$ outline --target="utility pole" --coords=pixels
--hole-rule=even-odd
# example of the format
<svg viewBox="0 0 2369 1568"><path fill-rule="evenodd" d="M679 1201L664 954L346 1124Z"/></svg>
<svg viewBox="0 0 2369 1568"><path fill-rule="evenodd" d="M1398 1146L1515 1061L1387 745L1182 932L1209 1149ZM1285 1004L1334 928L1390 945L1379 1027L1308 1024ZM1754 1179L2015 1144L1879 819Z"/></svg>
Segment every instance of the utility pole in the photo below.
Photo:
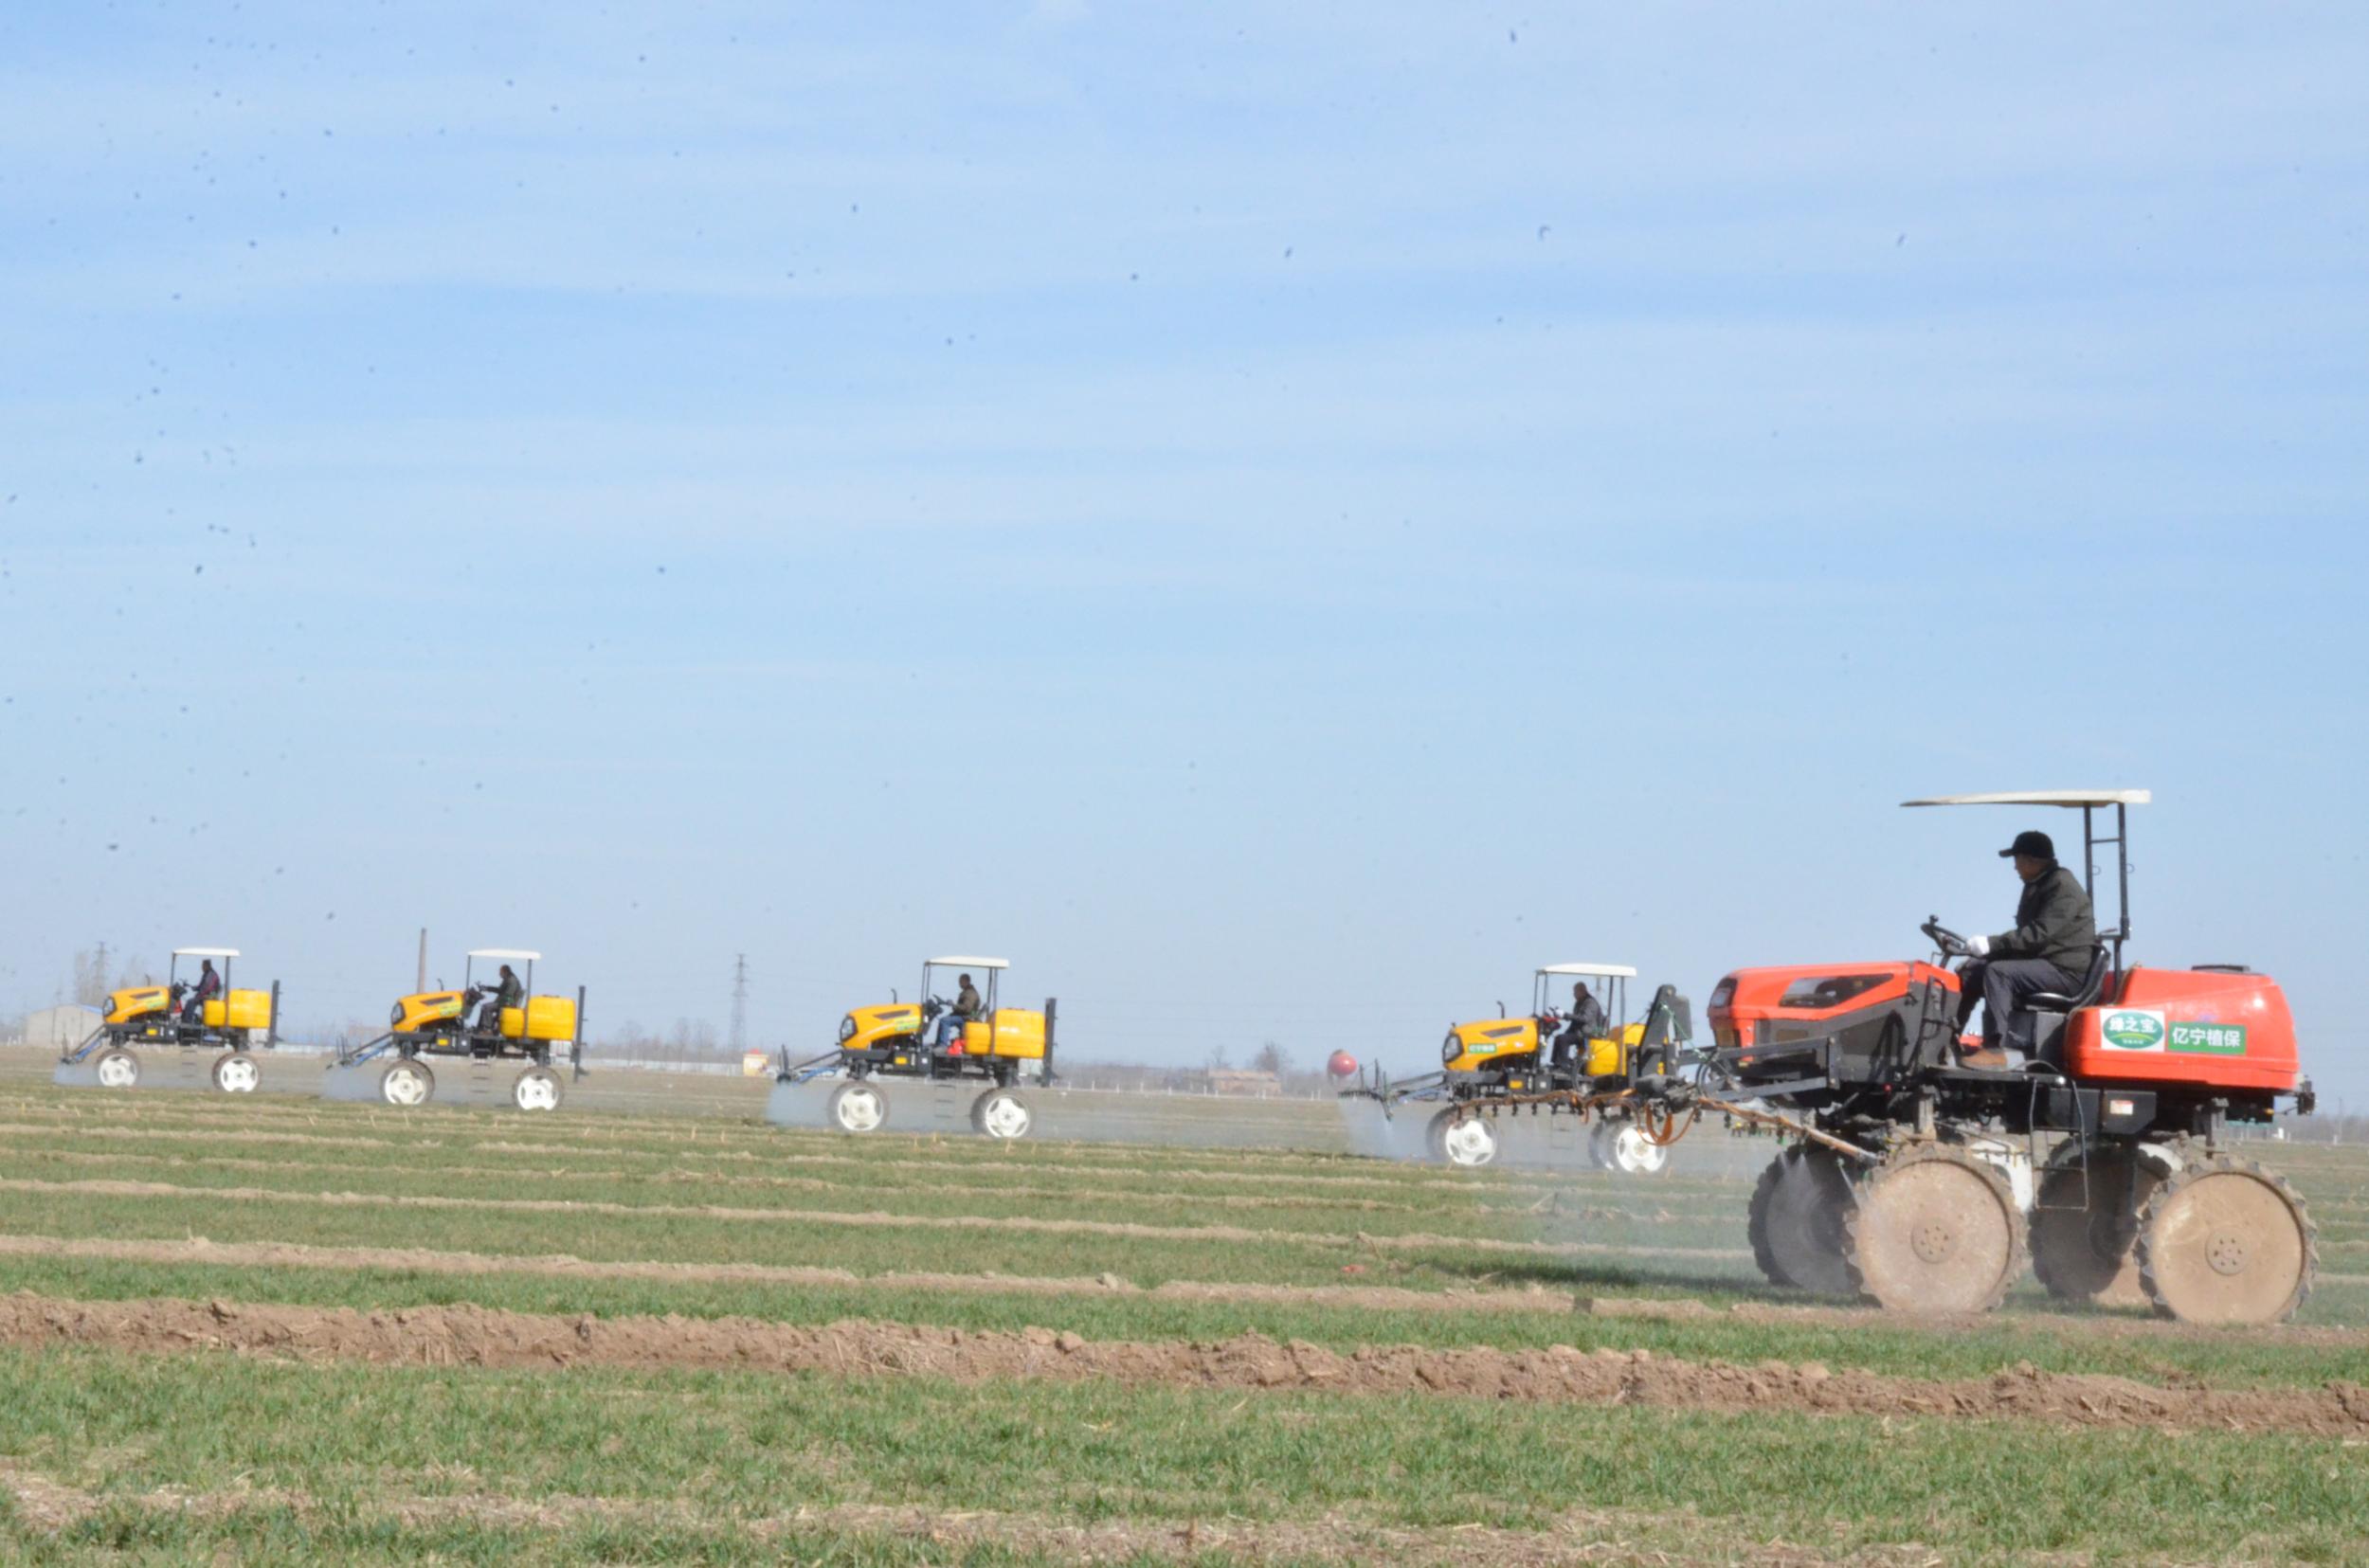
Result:
<svg viewBox="0 0 2369 1568"><path fill-rule="evenodd" d="M730 1048L734 1057L740 1057L746 1051L746 1005L748 990L748 976L746 957L745 953L736 955L730 1028Z"/></svg>
<svg viewBox="0 0 2369 1568"><path fill-rule="evenodd" d="M427 932L426 928L422 928L419 934L416 992L423 993L426 991Z"/></svg>

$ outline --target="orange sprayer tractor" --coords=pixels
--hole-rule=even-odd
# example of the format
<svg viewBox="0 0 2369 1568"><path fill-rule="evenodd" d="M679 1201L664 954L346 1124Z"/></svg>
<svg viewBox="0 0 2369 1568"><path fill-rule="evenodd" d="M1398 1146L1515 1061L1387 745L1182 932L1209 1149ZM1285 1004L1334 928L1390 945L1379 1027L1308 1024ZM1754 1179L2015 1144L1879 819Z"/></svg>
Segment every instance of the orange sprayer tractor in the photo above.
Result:
<svg viewBox="0 0 2369 1568"><path fill-rule="evenodd" d="M1928 919L1921 928L1941 959L1738 969L1719 982L1707 1010L1714 1045L1703 1081L1716 1101L1797 1135L1761 1178L1749 1210L1753 1253L1771 1281L1919 1312L1976 1312L1996 1306L2030 1259L2042 1284L2061 1300L2150 1306L2167 1318L2208 1323L2276 1323L2293 1315L2311 1289L2317 1263L2314 1227L2293 1189L2232 1145L2232 1126L2270 1124L2282 1099L2303 1114L2314 1108L2286 999L2276 982L2241 964L2129 965L2127 810L2151 799L2144 789L1961 795L1911 801L1909 806L1990 804L2079 810L2083 822L2082 880L2095 898L2099 852L2114 849L2116 910L2070 989L2025 996L2008 1038L2025 1042L2016 1060L1970 1054L1961 1036L1961 976L1945 965L1983 946Z"/></svg>

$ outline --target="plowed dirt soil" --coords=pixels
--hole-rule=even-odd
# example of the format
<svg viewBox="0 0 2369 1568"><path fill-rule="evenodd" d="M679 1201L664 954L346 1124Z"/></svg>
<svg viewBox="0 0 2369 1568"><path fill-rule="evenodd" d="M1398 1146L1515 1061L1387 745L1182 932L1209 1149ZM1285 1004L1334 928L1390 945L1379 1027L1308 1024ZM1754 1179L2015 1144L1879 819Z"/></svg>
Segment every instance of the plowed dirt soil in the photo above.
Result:
<svg viewBox="0 0 2369 1568"><path fill-rule="evenodd" d="M22 1345L85 1344L136 1352L223 1352L398 1365L670 1367L941 1378L1086 1379L1290 1393L1391 1394L1727 1411L2033 1420L2073 1426L2268 1431L2369 1439L2369 1390L2353 1384L2272 1392L2154 1387L2108 1376L2051 1374L2022 1365L1983 1379L1928 1380L1774 1361L1749 1365L1661 1359L1645 1352L1368 1346L1346 1356L1311 1344L1246 1336L1216 1343L1094 1342L1065 1331L982 1332L856 1321L811 1327L742 1319L607 1319L515 1313L462 1306L378 1311L180 1301L74 1302L22 1292L0 1299L0 1343Z"/></svg>

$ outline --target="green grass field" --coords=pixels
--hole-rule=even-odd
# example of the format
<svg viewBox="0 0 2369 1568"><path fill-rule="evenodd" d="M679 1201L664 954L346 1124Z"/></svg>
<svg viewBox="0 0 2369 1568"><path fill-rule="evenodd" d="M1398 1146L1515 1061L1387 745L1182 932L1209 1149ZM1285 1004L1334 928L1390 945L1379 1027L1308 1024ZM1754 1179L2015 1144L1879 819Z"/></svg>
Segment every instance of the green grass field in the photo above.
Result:
<svg viewBox="0 0 2369 1568"><path fill-rule="evenodd" d="M1450 1172L1341 1154L1329 1108L1270 1108L1260 1147L1192 1147L1188 1104L1170 1144L1021 1144L886 1134L860 1140L761 1125L761 1094L707 1083L698 1106L614 1084L554 1115L57 1090L24 1070L0 1079L0 1285L12 1326L0 1348L0 1555L14 1559L1089 1561L2369 1560L2369 1159L2349 1150L2277 1148L2319 1220L2324 1283L2292 1328L2213 1332L2054 1306L2028 1280L1988 1319L1922 1326L1767 1289L1743 1234L1750 1180L1771 1146L1700 1129L1658 1179L1551 1168ZM831 1325L936 1328L931 1352L812 1350L779 1364L691 1354L702 1323L765 1344ZM1545 1395L1475 1376L1472 1356L1553 1356L1557 1345L1620 1369L1617 1394ZM1204 1370L1233 1355L1289 1359L1292 1344L1418 1370L1386 1387ZM451 1328L486 1323L553 1354L480 1353ZM1866 1407L1813 1396L1825 1380L1876 1390ZM2062 1396L2037 1415L2012 1390L2043 1383ZM1085 1376L1061 1364L1080 1343L1108 1352Z"/></svg>

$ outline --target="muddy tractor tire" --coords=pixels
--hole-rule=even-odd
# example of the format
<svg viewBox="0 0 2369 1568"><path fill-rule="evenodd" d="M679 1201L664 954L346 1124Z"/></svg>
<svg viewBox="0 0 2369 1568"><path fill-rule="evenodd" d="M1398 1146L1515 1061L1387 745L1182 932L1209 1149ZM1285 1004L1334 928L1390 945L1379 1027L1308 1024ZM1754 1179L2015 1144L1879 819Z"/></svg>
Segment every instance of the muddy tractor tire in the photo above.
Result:
<svg viewBox="0 0 2369 1568"><path fill-rule="evenodd" d="M1763 1172L1756 1187L1749 1213L1753 1255L1768 1281L1824 1296L1850 1297L1856 1292L1843 1257L1844 1221L1854 1201L1854 1186L1839 1156L1817 1144L1799 1144L1783 1150Z"/></svg>
<svg viewBox="0 0 2369 1568"><path fill-rule="evenodd" d="M2284 1180L2254 1162L2225 1154L2189 1154L2179 1170L2158 1185L2139 1217L2136 1249L2143 1291L2159 1314L2181 1322L2226 1325L2277 1324L2289 1320L2311 1293L2317 1271L2316 1229L2301 1199Z"/></svg>
<svg viewBox="0 0 2369 1568"><path fill-rule="evenodd" d="M1956 1148L1928 1144L1896 1151L1857 1182L1854 1204L1844 1220L1844 1259L1853 1282L1865 1297L1889 1310L1929 1316L1988 1312L1997 1307L2026 1265L2026 1220L2008 1182L1995 1167Z"/></svg>

